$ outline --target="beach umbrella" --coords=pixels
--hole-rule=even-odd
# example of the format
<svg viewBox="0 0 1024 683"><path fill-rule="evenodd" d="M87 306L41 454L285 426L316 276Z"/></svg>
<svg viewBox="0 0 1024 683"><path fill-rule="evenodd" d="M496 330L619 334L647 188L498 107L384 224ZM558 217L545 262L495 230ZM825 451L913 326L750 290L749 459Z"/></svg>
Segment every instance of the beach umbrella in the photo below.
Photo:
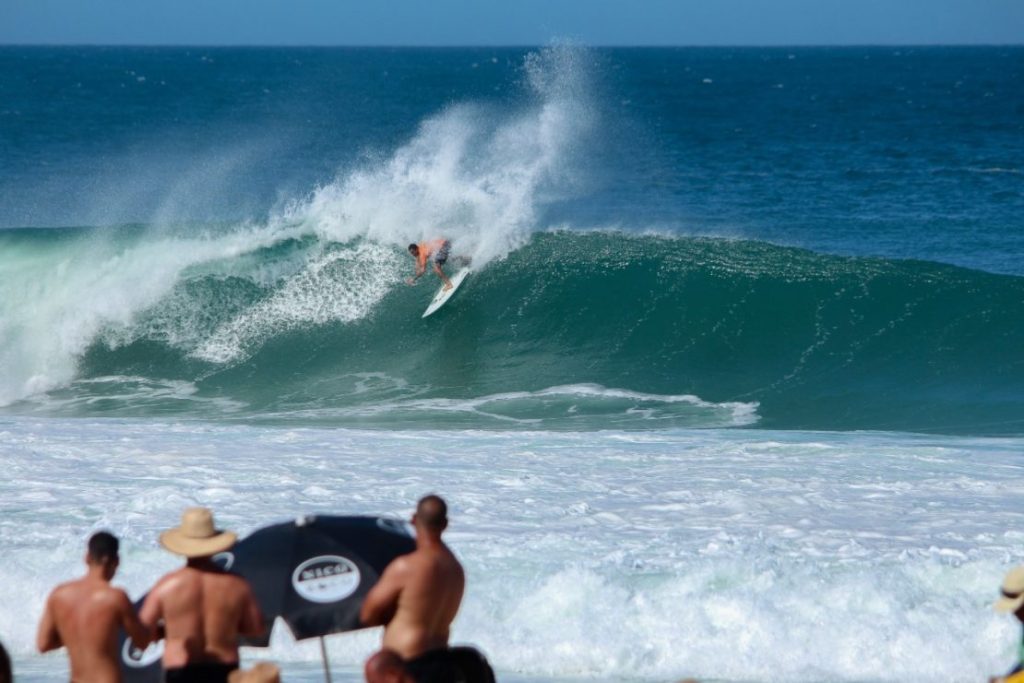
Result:
<svg viewBox="0 0 1024 683"><path fill-rule="evenodd" d="M415 543L408 525L395 519L378 517L321 515L305 517L259 529L213 559L226 569L239 574L248 580L267 621L267 637L244 643L253 646L267 646L272 622L278 617L285 622L297 640L320 637L326 677L331 679L322 636L360 629L359 610L366 595L392 560L415 549ZM159 682L161 643L141 652L122 635L121 649L124 678L127 683Z"/></svg>
<svg viewBox="0 0 1024 683"><path fill-rule="evenodd" d="M122 629L119 633L118 649L123 683L161 683L162 679L161 659L164 651L164 644L162 640L152 644L146 649L137 648ZM134 607L137 613L141 608L147 593L134 603Z"/></svg>
<svg viewBox="0 0 1024 683"><path fill-rule="evenodd" d="M267 618L282 618L298 641L361 628L359 610L365 597L392 559L415 550L415 542L407 524L394 519L371 517L311 516L257 530L219 558L227 569L237 572L248 580Z"/></svg>

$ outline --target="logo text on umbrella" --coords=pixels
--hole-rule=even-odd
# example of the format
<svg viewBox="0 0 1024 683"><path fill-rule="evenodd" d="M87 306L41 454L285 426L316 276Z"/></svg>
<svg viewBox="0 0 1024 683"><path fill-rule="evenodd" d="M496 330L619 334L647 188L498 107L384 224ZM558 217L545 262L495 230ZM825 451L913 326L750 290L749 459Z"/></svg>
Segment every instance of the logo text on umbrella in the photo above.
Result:
<svg viewBox="0 0 1024 683"><path fill-rule="evenodd" d="M356 591L360 582L360 573L358 567L348 559L337 555L323 555L308 559L297 566L292 575L292 583L295 590L300 596L310 601L320 603L328 603L342 600Z"/></svg>

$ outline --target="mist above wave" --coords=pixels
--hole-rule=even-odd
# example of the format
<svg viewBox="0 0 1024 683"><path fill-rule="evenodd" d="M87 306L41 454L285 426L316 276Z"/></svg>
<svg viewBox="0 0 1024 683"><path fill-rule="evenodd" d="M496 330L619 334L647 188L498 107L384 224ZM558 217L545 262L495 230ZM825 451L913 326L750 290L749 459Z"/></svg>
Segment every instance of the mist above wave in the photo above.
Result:
<svg viewBox="0 0 1024 683"><path fill-rule="evenodd" d="M523 66L523 92L511 110L473 102L457 103L423 121L409 141L285 206L261 221L200 231L162 223L150 230L66 239L5 235L3 240L13 246L0 254L0 405L66 385L75 378L82 355L99 340L115 347L157 333L178 346L189 345L196 358L222 363L243 358L270 335L303 326L355 320L367 316L388 290L401 283L397 254L408 242L444 235L453 241L455 253L472 257L479 268L525 243L535 226L536 206L564 186L572 173L571 148L589 128L585 65L579 51L565 47L528 54ZM218 321L217 328L200 344L186 325L173 330L151 314L155 307L170 313L176 297L198 276L241 280L258 289L272 280L275 294L232 319ZM304 245L269 263L259 259L265 250L297 242ZM347 262L331 244L362 240ZM203 328L204 315L185 310L186 318Z"/></svg>

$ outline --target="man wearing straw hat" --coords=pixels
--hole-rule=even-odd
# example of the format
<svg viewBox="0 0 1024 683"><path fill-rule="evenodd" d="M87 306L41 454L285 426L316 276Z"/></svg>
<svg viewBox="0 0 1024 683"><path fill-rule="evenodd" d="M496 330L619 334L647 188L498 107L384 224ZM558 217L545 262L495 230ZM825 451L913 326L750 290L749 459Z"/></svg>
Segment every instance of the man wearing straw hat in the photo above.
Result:
<svg viewBox="0 0 1024 683"><path fill-rule="evenodd" d="M180 526L160 534L160 543L168 551L188 558L185 566L161 578L149 593L140 612L141 622L154 629L162 622L165 645L163 657L165 682L226 683L228 676L239 664L239 637L262 635L264 628L262 615L249 585L242 577L225 571L212 561L212 556L232 548L237 534L216 529L211 511L205 508L188 508L183 513Z"/></svg>
<svg viewBox="0 0 1024 683"><path fill-rule="evenodd" d="M1024 625L1024 566L1019 566L1012 569L1006 574L1001 589L1002 596L997 600L993 606L996 611L1002 613L1013 613ZM1024 642L1022 642L1018 656L1018 663L1004 676L990 678L990 683L1024 683Z"/></svg>

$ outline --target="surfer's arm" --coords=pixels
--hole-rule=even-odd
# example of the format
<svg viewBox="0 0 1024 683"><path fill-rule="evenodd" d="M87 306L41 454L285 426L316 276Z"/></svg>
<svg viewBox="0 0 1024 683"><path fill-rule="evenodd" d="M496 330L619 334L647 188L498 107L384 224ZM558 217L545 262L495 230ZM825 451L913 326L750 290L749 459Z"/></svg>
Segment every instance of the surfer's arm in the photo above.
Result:
<svg viewBox="0 0 1024 683"><path fill-rule="evenodd" d="M426 271L426 258L417 258L414 276L407 279L407 283L411 285L415 283Z"/></svg>

